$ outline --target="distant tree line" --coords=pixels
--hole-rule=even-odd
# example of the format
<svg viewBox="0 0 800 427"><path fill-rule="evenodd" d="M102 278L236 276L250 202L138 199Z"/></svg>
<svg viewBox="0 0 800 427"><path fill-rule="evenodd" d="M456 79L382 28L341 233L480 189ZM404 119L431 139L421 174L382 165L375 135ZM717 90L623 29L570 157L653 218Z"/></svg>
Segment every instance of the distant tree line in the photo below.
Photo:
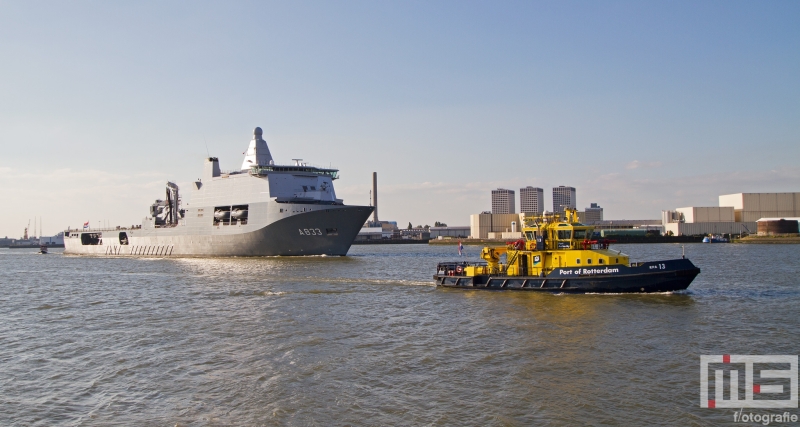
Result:
<svg viewBox="0 0 800 427"><path fill-rule="evenodd" d="M407 228L408 229L410 230L415 228L420 229L429 229L431 225L418 225L415 227L413 227L411 222L409 222ZM434 226L437 227L445 227L448 226L444 223L443 223L436 221Z"/></svg>

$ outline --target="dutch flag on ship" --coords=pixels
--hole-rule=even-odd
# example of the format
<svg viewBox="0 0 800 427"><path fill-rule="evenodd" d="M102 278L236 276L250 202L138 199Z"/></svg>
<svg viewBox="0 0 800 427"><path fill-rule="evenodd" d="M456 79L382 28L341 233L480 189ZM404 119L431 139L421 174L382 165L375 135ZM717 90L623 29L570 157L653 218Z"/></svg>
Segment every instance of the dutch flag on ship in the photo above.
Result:
<svg viewBox="0 0 800 427"><path fill-rule="evenodd" d="M89 221L88 221L84 223L83 228L85 229L89 228Z"/></svg>

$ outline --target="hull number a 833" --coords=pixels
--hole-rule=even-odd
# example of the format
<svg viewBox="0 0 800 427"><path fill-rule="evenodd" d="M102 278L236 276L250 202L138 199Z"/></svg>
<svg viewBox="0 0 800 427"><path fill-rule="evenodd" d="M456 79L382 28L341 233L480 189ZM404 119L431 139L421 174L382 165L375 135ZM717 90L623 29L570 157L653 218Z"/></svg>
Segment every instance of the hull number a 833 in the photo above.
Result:
<svg viewBox="0 0 800 427"><path fill-rule="evenodd" d="M310 228L306 229L299 229L299 234L304 236L309 235L323 235L322 231L318 228Z"/></svg>

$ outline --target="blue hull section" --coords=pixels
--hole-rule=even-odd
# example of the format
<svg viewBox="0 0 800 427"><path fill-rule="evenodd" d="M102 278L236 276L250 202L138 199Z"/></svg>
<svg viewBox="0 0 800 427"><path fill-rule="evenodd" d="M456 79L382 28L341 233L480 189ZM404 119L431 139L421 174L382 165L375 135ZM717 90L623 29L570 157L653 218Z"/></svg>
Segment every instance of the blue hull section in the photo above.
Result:
<svg viewBox="0 0 800 427"><path fill-rule="evenodd" d="M671 260L640 263L628 267L620 265L566 268L557 268L545 277L489 275L484 275L471 277L455 275L435 275L434 279L439 286L464 289L515 290L566 293L629 293L672 292L686 289L701 271L687 259Z"/></svg>

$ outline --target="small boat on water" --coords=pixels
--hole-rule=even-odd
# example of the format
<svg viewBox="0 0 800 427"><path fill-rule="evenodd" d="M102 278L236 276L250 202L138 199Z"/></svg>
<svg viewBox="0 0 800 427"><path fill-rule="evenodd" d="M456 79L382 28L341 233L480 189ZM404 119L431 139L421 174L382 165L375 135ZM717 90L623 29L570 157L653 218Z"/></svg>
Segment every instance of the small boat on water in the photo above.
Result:
<svg viewBox="0 0 800 427"><path fill-rule="evenodd" d="M45 245L41 245L40 248L40 252L39 250L38 254L48 254L48 247Z"/></svg>
<svg viewBox="0 0 800 427"><path fill-rule="evenodd" d="M728 239L720 235L708 235L710 236L705 236L702 241L704 243L727 243Z"/></svg>
<svg viewBox="0 0 800 427"><path fill-rule="evenodd" d="M482 261L475 262L461 261L439 263L434 279L438 286L463 289L484 289L537 291L561 293L621 293L672 292L686 289L700 272L699 268L686 258L646 262L630 262L629 255L609 248L612 240L592 240L594 227L579 223L576 209L566 209L564 218L558 214L550 214L536 217L524 217L522 232L523 238L500 247L484 247L481 252ZM505 262L501 262L502 255L506 257Z"/></svg>

